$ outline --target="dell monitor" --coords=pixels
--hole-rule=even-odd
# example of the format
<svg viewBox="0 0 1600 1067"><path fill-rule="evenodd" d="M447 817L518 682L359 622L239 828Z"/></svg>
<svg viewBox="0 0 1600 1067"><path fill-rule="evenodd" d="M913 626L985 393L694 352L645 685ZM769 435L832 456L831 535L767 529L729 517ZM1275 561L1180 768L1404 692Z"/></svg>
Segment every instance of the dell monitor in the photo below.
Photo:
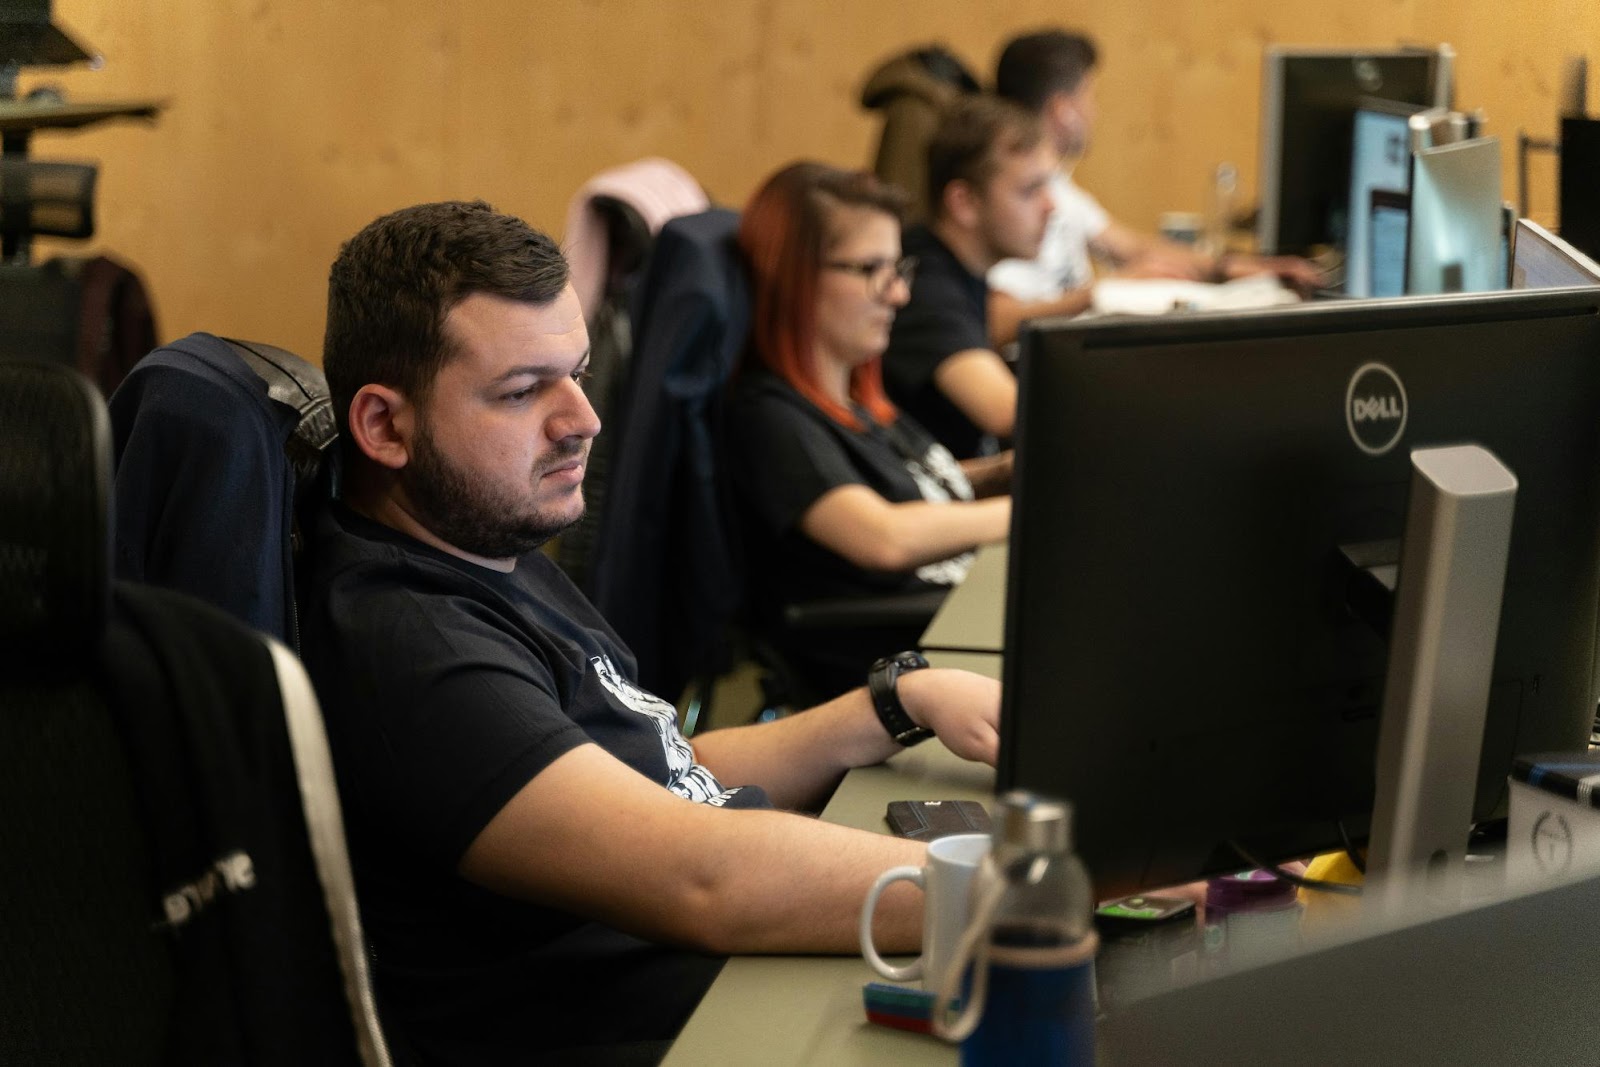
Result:
<svg viewBox="0 0 1600 1067"><path fill-rule="evenodd" d="M1450 93L1450 49L1443 45L1439 49L1347 50L1270 47L1265 51L1261 128L1257 246L1264 253L1304 253L1319 245L1345 246L1351 149L1355 111L1365 101L1373 98L1417 106L1448 106Z"/></svg>
<svg viewBox="0 0 1600 1067"><path fill-rule="evenodd" d="M1413 294L1490 291L1506 288L1507 244L1501 193L1500 146L1497 138L1485 137L1419 149L1413 153L1407 241L1406 293Z"/></svg>
<svg viewBox="0 0 1600 1067"><path fill-rule="evenodd" d="M1403 537L1413 449L1473 443L1493 452L1518 480L1472 817L1485 820L1505 812L1509 766L1517 753L1583 749L1593 716L1600 535L1600 292L1564 290L1303 305L1295 308L1115 321L1040 320L1024 330L997 784L1067 797L1075 804L1075 841L1103 897L1246 866L1233 844L1264 863L1308 855L1367 837L1377 784L1376 746L1391 635L1354 599L1350 551Z"/></svg>
<svg viewBox="0 0 1600 1067"><path fill-rule="evenodd" d="M1515 289L1534 289L1600 286L1600 263L1529 219L1519 219L1515 225L1510 286Z"/></svg>

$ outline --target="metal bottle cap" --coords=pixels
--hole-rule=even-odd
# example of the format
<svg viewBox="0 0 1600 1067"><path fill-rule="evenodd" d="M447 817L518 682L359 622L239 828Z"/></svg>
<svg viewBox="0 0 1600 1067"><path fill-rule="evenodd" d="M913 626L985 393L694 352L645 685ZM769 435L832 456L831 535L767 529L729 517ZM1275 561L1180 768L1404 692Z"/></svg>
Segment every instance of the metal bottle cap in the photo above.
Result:
<svg viewBox="0 0 1600 1067"><path fill-rule="evenodd" d="M996 851L1013 854L1026 853L1062 854L1071 850L1071 805L1065 801L1044 797L1026 790L1011 790L998 798L1000 834L996 842Z"/></svg>

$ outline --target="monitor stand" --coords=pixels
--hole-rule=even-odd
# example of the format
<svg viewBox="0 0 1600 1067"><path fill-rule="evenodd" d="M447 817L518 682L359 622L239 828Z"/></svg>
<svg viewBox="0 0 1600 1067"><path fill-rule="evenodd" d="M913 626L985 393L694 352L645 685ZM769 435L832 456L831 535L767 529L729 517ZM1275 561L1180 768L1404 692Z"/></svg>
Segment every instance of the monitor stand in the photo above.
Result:
<svg viewBox="0 0 1600 1067"><path fill-rule="evenodd" d="M1368 906L1382 915L1459 906L1494 657L1517 483L1513 474L1483 447L1466 445L1413 451L1413 473L1389 643L1390 649L1377 753L1377 780L1364 895Z"/></svg>

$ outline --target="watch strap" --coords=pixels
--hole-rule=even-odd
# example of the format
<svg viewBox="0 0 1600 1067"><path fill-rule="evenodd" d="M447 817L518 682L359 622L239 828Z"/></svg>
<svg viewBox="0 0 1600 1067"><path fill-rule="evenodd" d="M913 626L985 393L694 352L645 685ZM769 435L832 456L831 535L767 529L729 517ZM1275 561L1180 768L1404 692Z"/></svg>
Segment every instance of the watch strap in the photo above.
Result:
<svg viewBox="0 0 1600 1067"><path fill-rule="evenodd" d="M868 690L876 714L891 738L899 744L906 747L917 744L934 736L933 731L917 725L905 710L898 693L897 682L902 674L928 667L928 661L916 651L905 651L877 660L871 667L868 678Z"/></svg>

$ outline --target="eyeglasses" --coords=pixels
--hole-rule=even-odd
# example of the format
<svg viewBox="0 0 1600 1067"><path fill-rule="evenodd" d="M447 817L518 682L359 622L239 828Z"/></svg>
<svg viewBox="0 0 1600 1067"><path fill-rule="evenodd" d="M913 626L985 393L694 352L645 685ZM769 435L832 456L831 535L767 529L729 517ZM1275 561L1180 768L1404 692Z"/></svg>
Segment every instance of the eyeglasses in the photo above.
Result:
<svg viewBox="0 0 1600 1067"><path fill-rule="evenodd" d="M886 297L897 279L905 282L908 287L913 283L919 259L914 256L905 256L898 260L874 259L855 261L830 261L823 264L824 269L842 271L858 275L867 280L870 294L876 298Z"/></svg>

